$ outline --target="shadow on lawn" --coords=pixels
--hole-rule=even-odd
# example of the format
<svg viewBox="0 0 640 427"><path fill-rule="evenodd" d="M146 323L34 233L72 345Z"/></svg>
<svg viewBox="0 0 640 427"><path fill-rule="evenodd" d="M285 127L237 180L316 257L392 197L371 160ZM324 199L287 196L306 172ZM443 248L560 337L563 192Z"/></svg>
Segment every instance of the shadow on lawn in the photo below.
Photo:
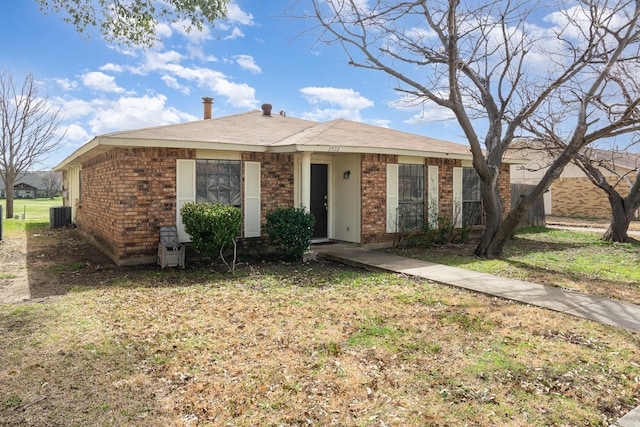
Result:
<svg viewBox="0 0 640 427"><path fill-rule="evenodd" d="M230 273L221 262L212 263L202 258L188 246L186 254L186 265L184 269L176 268L162 269L154 264L119 267L96 247L72 227L49 229L47 223L28 224L26 231L27 239L27 271L29 291L32 299L108 287L137 288L181 287L216 282L237 281L247 277L263 277L265 282L277 279L290 283L314 286L319 283L315 276L322 279L322 284L334 274L348 270L362 270L327 261L318 261L307 264L285 263L273 258L239 258L234 273Z"/></svg>
<svg viewBox="0 0 640 427"><path fill-rule="evenodd" d="M184 284L190 284L199 279L223 276L200 263L191 266L183 270L171 269L162 270L156 265L146 265L119 267L103 253L72 227L51 229L44 223L26 224L27 248L26 262L28 282L31 298L41 298L49 296L62 295L81 289L88 289L112 286L130 286L134 283L138 286L176 286Z"/></svg>

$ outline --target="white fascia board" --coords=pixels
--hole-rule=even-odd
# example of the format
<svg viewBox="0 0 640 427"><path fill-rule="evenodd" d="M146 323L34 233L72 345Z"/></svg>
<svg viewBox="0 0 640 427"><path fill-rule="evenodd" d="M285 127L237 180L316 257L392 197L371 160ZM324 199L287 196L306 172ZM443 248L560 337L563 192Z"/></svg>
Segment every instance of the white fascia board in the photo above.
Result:
<svg viewBox="0 0 640 427"><path fill-rule="evenodd" d="M61 171L72 165L80 165L81 159L94 150L96 154L101 154L115 147L132 148L147 148L151 147L158 148L178 148L226 151L253 152L267 152L269 147L257 145L251 145L189 141L167 140L150 140L130 139L112 138L96 137L79 148L60 163L54 167L54 171Z"/></svg>
<svg viewBox="0 0 640 427"><path fill-rule="evenodd" d="M250 145L227 143L196 141L170 140L157 140L135 139L105 138L100 141L103 145L118 147L133 148L137 147L144 148L165 148L198 149L229 151L262 152L266 152L269 147L258 145Z"/></svg>
<svg viewBox="0 0 640 427"><path fill-rule="evenodd" d="M467 155L425 151L401 150L389 148L375 148L365 147L343 146L306 145L296 145L294 146L287 146L271 147L269 151L275 153L306 152L337 154L349 153L370 154L384 154L404 156L432 158L439 158L459 160L468 160L472 159L471 154Z"/></svg>

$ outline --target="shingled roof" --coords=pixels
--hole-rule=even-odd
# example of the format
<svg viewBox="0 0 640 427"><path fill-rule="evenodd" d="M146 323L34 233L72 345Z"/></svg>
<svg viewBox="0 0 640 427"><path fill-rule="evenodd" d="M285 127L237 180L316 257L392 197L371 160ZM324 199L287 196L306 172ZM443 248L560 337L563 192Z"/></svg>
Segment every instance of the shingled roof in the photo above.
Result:
<svg viewBox="0 0 640 427"><path fill-rule="evenodd" d="M179 124L116 132L97 136L77 150L57 166L54 170L61 170L69 166L79 164L114 147L152 147L206 149L263 152L301 152L305 151L322 152L377 153L471 160L469 146L446 141L362 123L341 119L321 123L277 114L265 116L262 111L252 111L245 113Z"/></svg>

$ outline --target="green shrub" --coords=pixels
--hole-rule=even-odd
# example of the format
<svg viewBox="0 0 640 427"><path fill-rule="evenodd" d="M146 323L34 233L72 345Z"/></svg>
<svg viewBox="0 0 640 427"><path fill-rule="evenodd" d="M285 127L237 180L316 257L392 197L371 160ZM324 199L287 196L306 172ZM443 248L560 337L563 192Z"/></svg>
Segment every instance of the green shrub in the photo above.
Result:
<svg viewBox="0 0 640 427"><path fill-rule="evenodd" d="M240 234L242 220L241 209L225 204L195 203L185 203L181 209L181 213L186 232L191 236L194 249L199 253L212 260L219 256L225 264L233 271L235 267L236 239ZM231 268L223 256L224 250L230 247L234 247L234 260Z"/></svg>
<svg viewBox="0 0 640 427"><path fill-rule="evenodd" d="M303 206L297 208L293 207L283 208L278 208L266 214L266 218L265 231L270 238L273 245L287 258L298 260L302 260L304 252L310 247L315 219L311 213L307 212Z"/></svg>

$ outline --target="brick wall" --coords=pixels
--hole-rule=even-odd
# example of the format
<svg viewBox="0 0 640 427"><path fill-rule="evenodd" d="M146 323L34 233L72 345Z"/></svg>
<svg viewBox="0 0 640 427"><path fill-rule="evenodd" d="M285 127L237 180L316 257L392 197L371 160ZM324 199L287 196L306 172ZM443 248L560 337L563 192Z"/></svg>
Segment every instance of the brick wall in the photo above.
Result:
<svg viewBox="0 0 640 427"><path fill-rule="evenodd" d="M94 240L114 262L120 265L154 262L159 238L159 226L175 226L176 210L176 158L194 158L195 153L189 150L152 148L115 148L83 164L82 171L82 201L77 214L77 222L79 230Z"/></svg>
<svg viewBox="0 0 640 427"><path fill-rule="evenodd" d="M390 240L386 232L386 163L397 163L397 156L393 155L367 154L362 154L361 159L362 180L361 187L361 209L362 213L361 238L361 242L365 244L382 242Z"/></svg>
<svg viewBox="0 0 640 427"><path fill-rule="evenodd" d="M362 230L361 243L366 244L388 242L393 239L393 235L386 232L386 163L398 163L398 156L366 154L362 156ZM426 158L425 166L438 166L439 216L453 219L453 168L462 166L461 160ZM505 164L501 169L499 184L506 215L510 206L510 166ZM428 182L425 169L425 200L428 201Z"/></svg>
<svg viewBox="0 0 640 427"><path fill-rule="evenodd" d="M587 177L582 178L559 178L551 185L552 215L591 218L610 218L611 214L610 205L606 193L602 190L594 185ZM623 197L627 195L629 191L629 187L624 183L619 183L615 188ZM616 183L616 177L607 177L610 183Z"/></svg>
<svg viewBox="0 0 640 427"><path fill-rule="evenodd" d="M115 148L85 163L82 169L82 202L77 213L78 230L91 237L118 265L155 262L160 226L175 226L176 208L176 159L195 159L194 150L151 148ZM361 158L362 174L362 228L361 242L365 244L389 241L393 237L386 233L386 163L397 163L398 159L396 155L363 154ZM293 154L243 153L242 161L256 161L261 163L261 222L265 222L266 213L277 207L293 206L294 200L294 158ZM426 165L439 165L439 215L452 217L452 195L453 167L460 166L460 161L444 159L426 159ZM505 206L509 206L509 168L504 166L500 180L501 189L505 197Z"/></svg>
<svg viewBox="0 0 640 427"><path fill-rule="evenodd" d="M253 153L243 153L242 157L243 161L252 161L261 163L261 223L264 224L266 220L266 213L280 207L288 207L294 205L294 158L293 154Z"/></svg>
<svg viewBox="0 0 640 427"><path fill-rule="evenodd" d="M509 164L502 163L500 172L499 181L498 181L503 202L504 216L506 217L510 210L511 204L511 189L510 191L511 183L510 172L511 168Z"/></svg>
<svg viewBox="0 0 640 427"><path fill-rule="evenodd" d="M428 158L426 161L426 167L431 166L438 166L438 216L445 218L453 219L453 167L461 167L461 160L456 160L446 159ZM425 189L426 191L425 198L428 202L428 180L425 175L426 182Z"/></svg>

